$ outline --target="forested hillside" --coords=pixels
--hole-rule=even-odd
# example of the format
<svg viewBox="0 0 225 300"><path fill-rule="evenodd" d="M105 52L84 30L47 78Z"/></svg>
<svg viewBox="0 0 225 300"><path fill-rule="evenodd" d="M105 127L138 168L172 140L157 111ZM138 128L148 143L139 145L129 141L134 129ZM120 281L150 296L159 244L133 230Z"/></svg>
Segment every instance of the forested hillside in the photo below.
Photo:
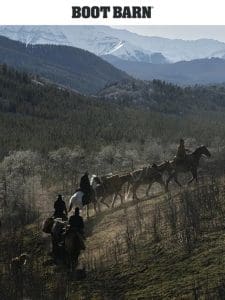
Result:
<svg viewBox="0 0 225 300"><path fill-rule="evenodd" d="M181 61L174 63L153 63L141 62L127 61L119 58L112 55L105 55L103 58L117 68L126 72L130 75L136 78L143 80L151 80L155 79L164 80L171 83L182 85L208 84L223 83L225 82L225 62L224 58L214 58L216 57L208 58L196 59L189 61Z"/></svg>
<svg viewBox="0 0 225 300"><path fill-rule="evenodd" d="M51 150L66 146L71 147L78 145L89 151L98 150L105 145L111 145L118 146L124 143L143 145L151 143L156 139L161 142L170 144L177 141L180 136L195 138L199 143L214 144L215 134L222 140L225 136L224 111L224 97L225 89L221 87L197 87L193 89L183 89L157 81L149 84L140 83L143 87L148 86L150 96L138 88L135 81L133 86L129 84L129 88L137 91L130 94L136 102L130 101L128 96L118 93L118 98L107 102L105 98L85 97L70 91L64 90L56 86L43 83L33 79L26 74L15 71L4 65L0 69L0 122L1 130L0 134L1 152L1 158L11 150L22 150L27 149L36 150L46 153ZM134 96L141 92L144 103L137 106L140 98ZM150 99L154 99L153 105L148 105ZM112 86L108 90L116 87ZM178 112L187 112L182 114Z"/></svg>
<svg viewBox="0 0 225 300"><path fill-rule="evenodd" d="M197 85L193 87L189 86L183 88L179 86L161 81L160 80L146 81L132 79L130 80L125 80L115 83L107 85L105 88L98 93L99 96L105 98L106 100L113 101L117 103L123 103L124 105L141 106L149 109L150 110L162 112L168 114L177 114L177 115L190 113L194 114L200 111L214 112L219 111L225 111L225 89L223 85L213 85L205 86Z"/></svg>
<svg viewBox="0 0 225 300"><path fill-rule="evenodd" d="M224 233L225 207L224 201L225 123L225 113L224 100L225 88L221 86L182 88L159 81L147 82L125 80L121 83L108 85L97 97L85 96L57 85L50 84L40 78L16 71L5 64L0 67L0 210L1 230L0 247L1 251L0 268L0 298L6 300L13 299L104 299L108 300L121 299L224 299L225 292L224 285L224 249L225 237ZM211 158L202 158L198 172L199 183L190 185L186 188L178 188L172 181L169 185L169 193L165 193L164 187L154 184L150 191L150 197L143 198L147 187L143 183L137 193L140 199L135 201L132 196L125 197L126 186L120 189L124 191L120 202L118 197L113 210L99 202L97 213L90 209L90 219L85 220L86 249L79 258L80 269L73 273L63 264L56 264L49 255L51 239L51 235L44 236L41 225L44 219L53 214L53 204L57 194L62 194L67 205L71 196L80 184L80 178L87 169L90 174L105 175L110 173L122 175L143 168L143 172L154 163L159 164L174 157L180 137L185 138L185 146L192 151L202 144L206 145L211 154ZM25 252L28 261L22 265L15 264ZM190 179L188 175L179 179L183 185ZM109 207L112 202L111 196L106 199Z"/></svg>
<svg viewBox="0 0 225 300"><path fill-rule="evenodd" d="M0 35L0 63L5 63L20 70L25 70L31 73L36 74L49 80L66 86L84 93L90 94L95 92L104 87L106 83L117 81L129 77L126 73L117 69L97 56L85 50L67 46L45 45L26 45L22 43L8 39Z"/></svg>

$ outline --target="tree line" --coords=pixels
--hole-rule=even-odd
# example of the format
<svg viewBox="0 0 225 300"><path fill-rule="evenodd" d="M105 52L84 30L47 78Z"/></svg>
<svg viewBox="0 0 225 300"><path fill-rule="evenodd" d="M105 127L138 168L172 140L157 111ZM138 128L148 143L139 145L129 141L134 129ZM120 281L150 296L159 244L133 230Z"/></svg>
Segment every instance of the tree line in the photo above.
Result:
<svg viewBox="0 0 225 300"><path fill-rule="evenodd" d="M225 136L225 131L222 87L218 87L218 93L217 106L222 105L214 111L200 107L201 101L212 102L217 92L217 87L206 88L206 92L212 88L214 96L209 92L208 96L202 87L193 92L195 99L201 98L200 104L193 112L180 115L172 113L167 113L124 102L107 101L103 98L83 96L57 86L44 83L24 72L19 72L4 65L0 67L0 145L1 143L0 154L1 159L11 151L22 150L31 150L46 154L63 147L73 148L78 146L84 149L86 153L100 152L103 146L119 147L124 144L130 144L130 148L136 148L145 147L156 142L166 149L178 141L180 137L195 139L199 144L214 145L215 137L223 143ZM161 89L161 103L169 90L163 83L157 82L159 98ZM170 84L171 94L177 95L181 94L180 88L174 88ZM181 105L186 106L185 102Z"/></svg>

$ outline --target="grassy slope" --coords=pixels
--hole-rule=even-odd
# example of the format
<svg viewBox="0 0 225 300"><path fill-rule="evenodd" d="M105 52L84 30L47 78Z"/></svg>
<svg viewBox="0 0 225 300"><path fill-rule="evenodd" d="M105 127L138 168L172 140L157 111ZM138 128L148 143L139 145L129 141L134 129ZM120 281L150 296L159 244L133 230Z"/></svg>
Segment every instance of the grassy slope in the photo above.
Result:
<svg viewBox="0 0 225 300"><path fill-rule="evenodd" d="M100 294L104 295L109 299L164 299L179 298L190 299L194 298L194 293L197 293L204 298L206 294L210 294L214 297L218 297L223 288L223 278L225 274L225 233L222 227L219 231L217 226L212 230L203 234L196 244L193 251L189 253L181 247L174 240L178 237L173 236L171 240L164 231L162 239L157 242L152 240L151 232L146 240L146 232L140 236L137 245L137 252L131 264L125 262L116 264L112 262L100 272L97 271L89 274L88 284L83 285L91 291L98 289ZM104 245L105 238L109 239L110 235L114 237L110 241L114 240L116 235L126 229L118 226L118 220L121 225L121 210L116 210L111 214L105 213L104 216L97 216L100 220L96 227L89 240L90 245L94 241ZM149 208L145 218L151 218L152 207L157 203L162 206L166 201L162 198L141 203L145 211ZM132 208L130 205L129 210L130 217ZM169 229L163 226L166 232ZM125 213L129 212L125 208Z"/></svg>
<svg viewBox="0 0 225 300"><path fill-rule="evenodd" d="M224 299L225 287L225 239L223 211L210 216L207 210L202 221L201 232L191 251L187 251L178 240L179 235L172 234L166 220L165 214L168 209L168 200L163 195L158 197L136 203L128 202L111 210L106 210L91 219L86 225L88 230L87 249L80 260L88 269L86 280L80 281L71 280L64 271L59 268L51 267L42 267L47 258L45 241L40 233L40 227L36 224L28 227L23 233L18 236L21 251L27 251L33 256L30 268L34 271L29 273L29 282L35 282L33 290L42 288L43 295L48 295L48 299L53 299L58 292L58 300L66 296L70 299L173 299L194 299L199 295L202 300L208 295L209 299ZM130 243L130 252L124 243L127 229L138 228L134 234L133 239L135 243ZM161 211L160 225L158 229L158 239L154 234L153 227L156 207ZM7 244L18 246L17 240L14 236L11 241L6 239L1 240L1 249L7 249ZM137 210L141 219L140 229L137 223L138 219ZM172 198L178 204L179 197L174 194ZM116 240L121 247L114 247ZM12 252L12 256L17 254L15 248ZM224 207L223 198L220 209ZM2 256L6 256L6 251Z"/></svg>
<svg viewBox="0 0 225 300"><path fill-rule="evenodd" d="M188 255L177 248L174 249L172 245L162 243L152 244L146 244L142 249L138 249L140 257L135 262L133 266L121 265L104 271L95 277L90 276L90 290L95 290L96 286L103 294L108 295L112 300L115 296L120 299L147 299L158 298L162 299L181 298L183 297L189 299L194 296L194 288L198 287L200 295L204 296L208 293L207 289L214 295L218 295L217 288L220 284L221 276L224 276L224 269L225 265L224 256L225 233L221 232L215 232L206 236L199 244L191 255Z"/></svg>

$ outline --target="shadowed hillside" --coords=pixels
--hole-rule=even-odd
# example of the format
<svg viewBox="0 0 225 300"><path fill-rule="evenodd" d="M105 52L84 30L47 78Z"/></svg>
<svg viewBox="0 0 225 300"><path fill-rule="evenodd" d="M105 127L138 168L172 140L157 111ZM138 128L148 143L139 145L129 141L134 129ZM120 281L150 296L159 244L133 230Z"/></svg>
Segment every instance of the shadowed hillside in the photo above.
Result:
<svg viewBox="0 0 225 300"><path fill-rule="evenodd" d="M103 58L117 68L126 72L130 75L136 78L143 80L151 80L155 79L162 80L175 84L184 85L207 84L217 84L225 82L225 60L220 58L213 58L197 59L189 61L181 61L174 63L169 64L169 63L164 64L158 63L137 62L124 60L119 58L112 55L104 55Z"/></svg>
<svg viewBox="0 0 225 300"><path fill-rule="evenodd" d="M26 45L22 43L8 39L0 35L0 64L5 63L19 70L24 70L30 73L36 74L49 80L79 91L86 94L92 94L103 88L106 83L117 81L129 77L127 74L117 69L97 56L87 51L77 48L67 46L45 45Z"/></svg>
<svg viewBox="0 0 225 300"><path fill-rule="evenodd" d="M47 254L49 237L42 236L40 220L36 220L34 224L27 226L16 233L7 232L7 237L0 240L2 252L0 266L3 271L1 279L1 299L12 299L24 297L29 297L33 299L105 299L109 300L116 299L182 299L224 299L225 254L224 249L225 242L224 227L224 181L212 179L205 177L198 186L178 191L173 188L171 193L135 202L129 201L121 205L117 202L117 207L112 210L105 210L86 222L87 238L86 242L87 248L80 259L80 264L86 267L87 277L82 280L77 280L70 275L60 266L56 267L47 264L48 258ZM21 272L19 281L15 281L17 277L9 270L10 258L23 251L29 252L30 260Z"/></svg>

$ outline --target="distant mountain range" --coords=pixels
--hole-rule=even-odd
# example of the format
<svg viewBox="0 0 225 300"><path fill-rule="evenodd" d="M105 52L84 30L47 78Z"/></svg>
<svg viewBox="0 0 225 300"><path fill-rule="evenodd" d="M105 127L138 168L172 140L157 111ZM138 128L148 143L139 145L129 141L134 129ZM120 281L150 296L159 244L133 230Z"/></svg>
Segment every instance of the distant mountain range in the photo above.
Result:
<svg viewBox="0 0 225 300"><path fill-rule="evenodd" d="M0 64L5 63L20 70L24 70L37 75L54 82L78 91L85 94L93 94L111 82L129 78L127 74L117 69L107 62L95 55L87 51L73 47L56 45L36 45L24 44L20 42L11 40L0 35Z"/></svg>
<svg viewBox="0 0 225 300"><path fill-rule="evenodd" d="M181 61L176 63L168 64L157 64L138 62L132 62L120 59L111 55L107 55L102 57L116 67L126 72L130 75L136 78L144 80L151 80L156 79L163 80L169 82L183 85L204 84L225 83L225 60L220 58L214 58L198 59L190 61Z"/></svg>
<svg viewBox="0 0 225 300"><path fill-rule="evenodd" d="M126 30L121 30L105 26L0 26L0 35L6 36L11 39L17 40L25 43L26 45L31 44L52 44L73 46L87 50L97 55L113 55L123 60L153 63L166 63L170 62L187 61L198 59L216 57L221 58L225 58L225 43L211 39L188 40L144 36L133 33Z"/></svg>
<svg viewBox="0 0 225 300"><path fill-rule="evenodd" d="M182 85L204 84L225 83L225 43L210 39L202 39L190 41L143 36L125 30L121 30L105 26L0 26L0 34L16 41L11 41L1 38L0 43L0 63L5 62L12 66L18 67L37 74L55 82L77 90L83 93L93 94L103 88L105 84L124 79L130 76L144 80L158 79ZM19 41L24 44L15 44Z"/></svg>

